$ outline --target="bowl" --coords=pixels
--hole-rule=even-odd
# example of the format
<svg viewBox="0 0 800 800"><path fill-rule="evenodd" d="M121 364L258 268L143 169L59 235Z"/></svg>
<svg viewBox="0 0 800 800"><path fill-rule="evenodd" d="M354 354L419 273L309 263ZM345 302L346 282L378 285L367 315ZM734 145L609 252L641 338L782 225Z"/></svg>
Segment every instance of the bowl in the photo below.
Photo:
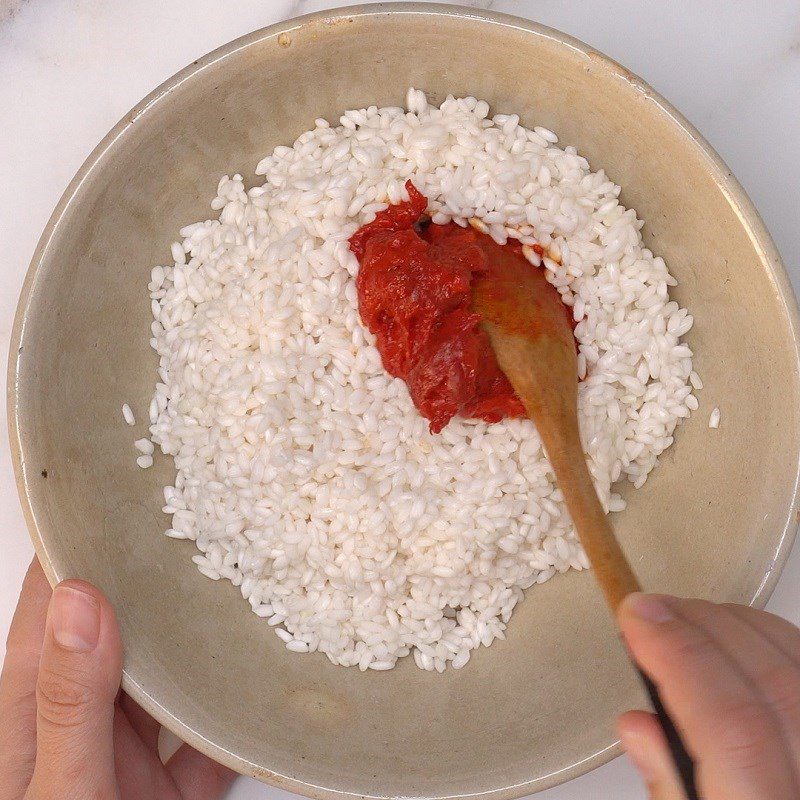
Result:
<svg viewBox="0 0 800 800"><path fill-rule="evenodd" d="M39 243L19 302L10 361L10 433L21 497L37 552L51 581L77 575L102 587L118 610L126 651L123 687L138 703L181 738L233 769L312 797L510 798L543 789L582 773L619 753L612 727L617 713L644 702L591 573L569 573L531 590L510 621L506 640L475 652L467 668L439 674L420 671L408 659L388 673L364 673L331 665L324 657L292 655L231 585L204 579L191 562L194 544L166 539L161 490L174 476L171 458L159 457L149 471L135 467L131 441L144 433L157 359L148 347L150 304L146 288L151 267L169 258L169 246L180 226L208 216L208 204L220 175L239 171L251 182L258 160L278 144L289 143L318 117L336 119L345 108L402 103L408 86L424 88L435 103L450 93L486 97L496 112L519 113L524 124L548 126L623 186L622 200L645 220L644 242L664 257L679 282L673 296L694 314L696 324L687 338L704 382L700 408L678 431L676 440L643 489L626 493L629 507L612 521L646 588L762 606L774 586L797 527L800 418L797 307L779 255L754 207L722 161L683 117L640 79L588 46L551 29L508 16L426 4L390 4L331 11L276 25L239 39L187 67L135 107L92 153L60 201ZM129 402L140 420L132 430L121 419L121 404ZM719 430L708 430L709 412L718 405L723 415Z"/></svg>

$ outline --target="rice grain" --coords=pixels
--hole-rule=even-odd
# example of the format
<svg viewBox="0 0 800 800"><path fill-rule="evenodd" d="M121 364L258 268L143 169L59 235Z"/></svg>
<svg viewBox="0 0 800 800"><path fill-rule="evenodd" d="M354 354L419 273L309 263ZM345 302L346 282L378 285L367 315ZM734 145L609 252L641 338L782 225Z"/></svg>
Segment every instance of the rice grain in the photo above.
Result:
<svg viewBox="0 0 800 800"><path fill-rule="evenodd" d="M175 460L176 482L164 489L165 512L173 515L168 537L194 540L199 552L192 560L207 578L230 580L293 653L322 652L335 664L382 671L409 653L421 670L465 667L474 648L504 637L506 624L525 590L563 571L588 567L532 422L512 419L494 425L456 418L436 437L414 408L405 385L384 372L373 338L359 319L355 281L358 265L347 246L348 237L389 203L403 199L408 178L429 198L433 221L472 225L502 242L518 237L530 261L542 265L575 317L580 376L579 417L589 466L604 508L621 512L625 501L611 487L618 479L642 486L682 420L697 406L691 391L703 387L692 367L692 350L681 341L693 318L668 297L675 282L663 261L643 246L636 212L619 205L620 188L545 128L525 129L515 114L490 117L486 101L449 97L436 109L419 90L409 89L405 108L372 108L347 111L335 125L319 122L290 146L278 147L257 165L263 184L248 189L240 175L222 177L210 207L217 215L183 228L171 249L172 265L154 267L148 284L155 318L149 333L160 363L150 410L149 439ZM153 464L146 440L137 440L140 467ZM125 421L134 425L131 409L124 405Z"/></svg>

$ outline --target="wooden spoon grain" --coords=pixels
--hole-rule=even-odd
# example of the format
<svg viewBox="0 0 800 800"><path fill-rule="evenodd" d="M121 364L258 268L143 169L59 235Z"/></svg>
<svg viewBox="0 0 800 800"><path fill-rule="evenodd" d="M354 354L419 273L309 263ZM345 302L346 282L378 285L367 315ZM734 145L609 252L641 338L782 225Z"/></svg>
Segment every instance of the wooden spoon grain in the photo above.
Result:
<svg viewBox="0 0 800 800"><path fill-rule="evenodd" d="M472 306L480 314L499 364L536 426L581 542L609 606L615 615L622 600L630 593L640 591L640 586L616 538L598 498L581 443L577 411L577 356L573 332L558 292L545 278L542 270L534 268L520 257L513 259L489 248L490 257L503 258L503 266L473 283ZM697 799L693 763L663 705L656 687L640 670L640 674L665 734L689 800Z"/></svg>

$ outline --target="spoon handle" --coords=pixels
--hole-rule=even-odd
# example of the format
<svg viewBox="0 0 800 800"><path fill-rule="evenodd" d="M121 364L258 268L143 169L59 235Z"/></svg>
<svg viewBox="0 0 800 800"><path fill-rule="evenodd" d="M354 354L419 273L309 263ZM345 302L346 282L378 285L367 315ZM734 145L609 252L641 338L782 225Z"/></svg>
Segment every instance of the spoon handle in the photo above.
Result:
<svg viewBox="0 0 800 800"><path fill-rule="evenodd" d="M576 433L564 435L562 426L560 442L547 431L543 435L546 449L549 438L554 455L551 460L561 490L582 543L608 603L615 615L619 605L629 593L641 591L639 583L616 539L607 517L600 504ZM688 800L699 800L695 780L695 766L685 747L675 726L663 704L656 686L637 666L640 675L665 735L675 765Z"/></svg>
<svg viewBox="0 0 800 800"><path fill-rule="evenodd" d="M615 616L622 601L628 594L641 591L640 585L615 535L608 518L598 498L594 484L581 447L576 418L565 415L554 425L537 423L547 453L554 470L558 484L583 547L608 604Z"/></svg>
<svg viewBox="0 0 800 800"><path fill-rule="evenodd" d="M527 414L535 423L570 515L598 582L615 617L620 604L628 594L641 591L639 583L617 540L597 494L582 448L576 407L577 393L575 350L571 332L567 336L521 335L513 325L504 327L503 322L518 319L514 295L525 298L526 286L506 287L506 296L493 284L490 292L484 285L475 298L484 308L484 325L499 363L525 407ZM675 764L689 800L698 800L694 776L694 765L662 703L655 685L640 671L641 676L667 740ZM534 320L539 311L529 303L521 307Z"/></svg>
<svg viewBox="0 0 800 800"><path fill-rule="evenodd" d="M688 800L700 800L696 785L695 766L672 720L664 706L657 688L650 678L637 668L666 738L675 765Z"/></svg>

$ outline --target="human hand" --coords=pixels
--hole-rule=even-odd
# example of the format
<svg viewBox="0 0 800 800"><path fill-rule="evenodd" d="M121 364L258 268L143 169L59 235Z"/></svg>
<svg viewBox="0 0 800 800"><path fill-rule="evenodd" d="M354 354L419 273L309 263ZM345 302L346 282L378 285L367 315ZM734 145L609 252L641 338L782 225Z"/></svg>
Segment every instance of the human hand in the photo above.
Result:
<svg viewBox="0 0 800 800"><path fill-rule="evenodd" d="M686 600L660 595L630 595L620 607L619 624L633 658L657 685L663 701L697 767L698 791L703 800L798 800L800 796L800 631L792 624L766 612L731 604L719 605L699 600ZM648 784L652 800L681 800L685 798L659 723L652 714L636 710L623 715L618 723L622 744Z"/></svg>
<svg viewBox="0 0 800 800"><path fill-rule="evenodd" d="M114 611L103 594L83 581L68 580L52 591L37 560L28 569L9 634L0 687L0 800L201 800L218 800L235 775L185 744L163 765L158 754L159 724L119 690L122 666L122 650Z"/></svg>

